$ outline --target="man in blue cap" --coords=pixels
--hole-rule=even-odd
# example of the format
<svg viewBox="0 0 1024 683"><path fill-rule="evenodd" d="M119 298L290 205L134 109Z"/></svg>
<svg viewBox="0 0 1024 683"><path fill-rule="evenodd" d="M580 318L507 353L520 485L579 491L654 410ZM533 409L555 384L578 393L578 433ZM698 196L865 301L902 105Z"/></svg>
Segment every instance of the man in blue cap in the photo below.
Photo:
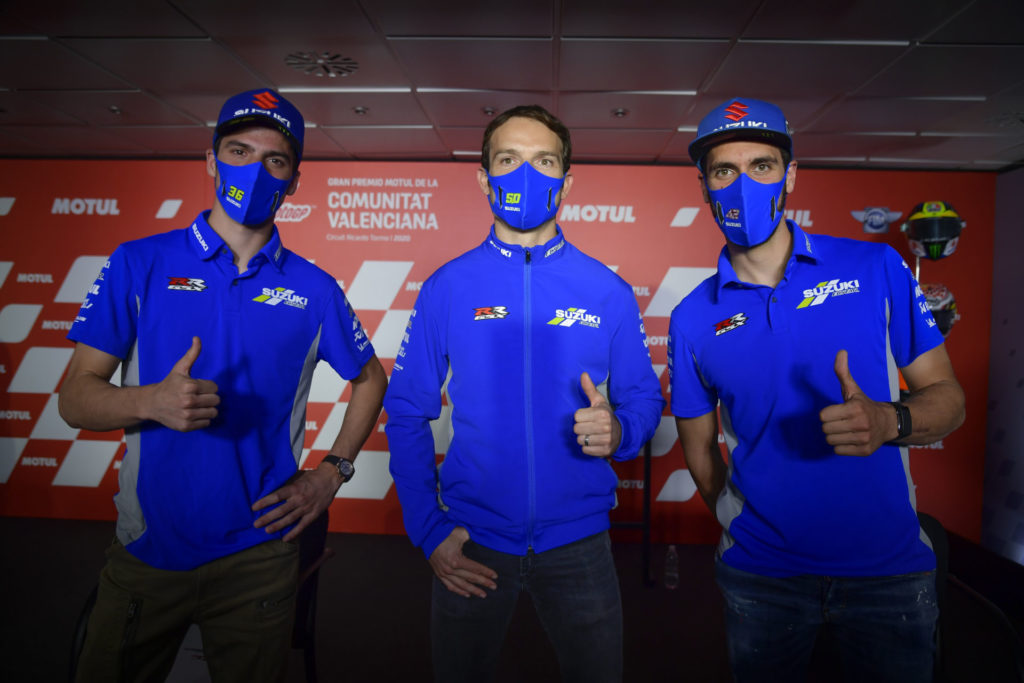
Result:
<svg viewBox="0 0 1024 683"><path fill-rule="evenodd" d="M688 151L696 164L702 193L726 239L716 274L704 281L674 309L670 325L671 404L688 467L703 498L724 529L716 558L716 577L725 599L728 650L737 681L803 681L819 627L828 623L839 645L843 668L850 680L931 681L937 609L934 578L935 556L917 518L906 446L937 441L961 425L965 400L924 297L903 259L887 245L806 233L794 222L783 220L786 197L795 189L797 167L787 120L775 104L739 97L723 103L702 120ZM730 461L727 469L717 443L719 406ZM900 401L897 368L911 389L908 397Z"/></svg>
<svg viewBox="0 0 1024 683"><path fill-rule="evenodd" d="M79 681L165 680L189 624L198 623L212 680L278 681L285 675L298 571L297 535L328 507L340 485L354 474L353 462L379 415L387 378L359 322L334 278L284 247L274 221L275 212L298 185L304 126L300 112L279 94L265 88L232 96L222 107L206 166L214 182L217 202L186 228L122 244L115 250L92 287L67 337L77 343L60 394L60 413L71 426L99 431L125 429L126 450L120 467L116 538L109 549L78 670ZM305 407L314 368L323 359L353 387L341 430L328 454L315 470L298 472L304 437ZM119 386L109 382L119 363L122 369Z"/></svg>

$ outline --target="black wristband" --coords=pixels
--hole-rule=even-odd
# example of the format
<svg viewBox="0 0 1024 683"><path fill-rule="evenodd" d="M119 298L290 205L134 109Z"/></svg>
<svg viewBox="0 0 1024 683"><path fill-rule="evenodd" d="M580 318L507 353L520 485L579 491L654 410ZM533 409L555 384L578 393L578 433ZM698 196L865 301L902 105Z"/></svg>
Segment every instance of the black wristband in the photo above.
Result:
<svg viewBox="0 0 1024 683"><path fill-rule="evenodd" d="M898 435L893 441L898 442L911 435L913 430L910 410L906 405L900 402L894 402L890 403L896 410Z"/></svg>

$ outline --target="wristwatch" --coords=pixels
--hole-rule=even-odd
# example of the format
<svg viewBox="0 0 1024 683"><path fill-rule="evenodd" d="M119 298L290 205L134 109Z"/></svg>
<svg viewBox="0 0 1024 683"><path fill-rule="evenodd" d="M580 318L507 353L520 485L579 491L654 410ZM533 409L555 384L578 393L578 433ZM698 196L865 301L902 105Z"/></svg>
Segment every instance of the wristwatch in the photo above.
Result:
<svg viewBox="0 0 1024 683"><path fill-rule="evenodd" d="M911 434L913 430L910 410L906 405L900 402L892 402L891 404L896 411L898 435L893 441L898 442L907 437Z"/></svg>
<svg viewBox="0 0 1024 683"><path fill-rule="evenodd" d="M321 461L329 464L337 469L342 479L342 483L346 483L353 477L355 470L353 463L349 460L333 455L328 455Z"/></svg>

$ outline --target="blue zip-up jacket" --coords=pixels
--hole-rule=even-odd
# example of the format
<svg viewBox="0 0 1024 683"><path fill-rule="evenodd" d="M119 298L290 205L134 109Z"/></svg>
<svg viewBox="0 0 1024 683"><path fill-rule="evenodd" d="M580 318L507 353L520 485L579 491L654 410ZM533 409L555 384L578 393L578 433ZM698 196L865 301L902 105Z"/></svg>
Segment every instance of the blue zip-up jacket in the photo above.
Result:
<svg viewBox="0 0 1024 683"><path fill-rule="evenodd" d="M423 285L395 363L385 401L391 472L395 481L409 538L429 556L457 525L465 527L474 541L500 552L522 555L556 548L607 529L618 480L607 460L583 454L573 431L575 411L590 405L579 383L584 370L608 398L622 427L622 441L613 459L631 459L655 432L664 404L647 348L643 323L630 285L608 268L565 241L561 231L546 244L530 248L499 242L493 229L483 244L442 266ZM442 414L441 388L451 370L446 392L451 409L452 437L442 466L436 465L435 444L430 422Z"/></svg>

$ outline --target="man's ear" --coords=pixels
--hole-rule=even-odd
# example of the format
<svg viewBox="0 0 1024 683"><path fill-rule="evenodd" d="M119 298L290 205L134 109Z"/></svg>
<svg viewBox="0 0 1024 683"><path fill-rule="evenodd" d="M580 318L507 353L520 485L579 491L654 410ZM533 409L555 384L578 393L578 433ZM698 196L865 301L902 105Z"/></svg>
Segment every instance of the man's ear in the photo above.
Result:
<svg viewBox="0 0 1024 683"><path fill-rule="evenodd" d="M711 203L707 187L704 176L701 172L698 172L697 178L701 191L703 199L705 203L710 205Z"/></svg>
<svg viewBox="0 0 1024 683"><path fill-rule="evenodd" d="M288 188L285 195L289 196L293 195L299 187L299 180L301 173L300 171L296 170L291 180Z"/></svg>
<svg viewBox="0 0 1024 683"><path fill-rule="evenodd" d="M212 148L206 150L206 162L208 175L212 178L216 178L217 174L216 159L216 153Z"/></svg>
<svg viewBox="0 0 1024 683"><path fill-rule="evenodd" d="M792 193L795 187L797 170L797 162L793 159L787 168L785 183L785 187L787 194Z"/></svg>
<svg viewBox="0 0 1024 683"><path fill-rule="evenodd" d="M559 194L559 203L561 203L568 195L574 183L574 177L571 171L570 171L565 174L563 184Z"/></svg>
<svg viewBox="0 0 1024 683"><path fill-rule="evenodd" d="M484 195L490 199L491 189L489 182L487 171L481 166L477 171L477 177L480 188Z"/></svg>

